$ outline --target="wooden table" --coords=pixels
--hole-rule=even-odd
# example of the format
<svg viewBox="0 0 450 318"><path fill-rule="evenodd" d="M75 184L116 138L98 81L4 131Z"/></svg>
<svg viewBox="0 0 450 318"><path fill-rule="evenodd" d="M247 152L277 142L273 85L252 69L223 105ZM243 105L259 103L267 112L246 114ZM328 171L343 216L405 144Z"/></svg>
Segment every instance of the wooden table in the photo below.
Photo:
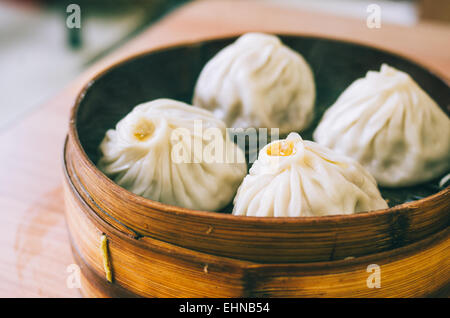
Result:
<svg viewBox="0 0 450 318"><path fill-rule="evenodd" d="M0 224L0 297L79 297L79 290L67 288L66 281L68 277L67 267L73 263L63 213L64 206L61 188L61 159L63 142L67 131L68 115L77 92L90 75L121 57L137 52L178 42L184 42L250 31L260 31L311 34L354 40L384 47L410 57L450 78L450 53L448 41L450 34L450 26L423 24L411 28L381 24L381 29L368 29L365 21L276 7L251 1L197 1L181 8L157 23L113 54L93 66L58 95L8 129L0 133L0 210L2 217Z"/></svg>

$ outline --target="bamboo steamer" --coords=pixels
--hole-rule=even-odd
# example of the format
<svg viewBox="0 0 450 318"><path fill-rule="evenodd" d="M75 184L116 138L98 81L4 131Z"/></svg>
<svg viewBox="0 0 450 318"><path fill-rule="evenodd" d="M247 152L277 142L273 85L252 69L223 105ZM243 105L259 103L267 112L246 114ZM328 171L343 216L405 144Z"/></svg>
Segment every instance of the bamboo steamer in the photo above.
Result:
<svg viewBox="0 0 450 318"><path fill-rule="evenodd" d="M235 216L225 213L196 211L163 204L138 196L118 186L97 169L94 164L98 158L97 148L106 131L140 102L165 97L189 101L197 77L202 67L216 52L236 38L226 38L171 47L138 55L114 65L94 77L80 92L73 108L64 155L66 217L74 256L82 271L83 295L91 297L234 297L249 296L292 297L415 297L448 294L450 283L449 251L450 187L420 199L383 210L347 216L292 218L263 218ZM283 36L282 40L291 47L301 52L309 62L315 74L318 92L316 124L321 114L352 81L385 62L409 72L442 107L450 104L449 84L422 67L399 56L377 49L352 43L315 37ZM381 288L369 288L366 282L371 273L366 268L372 264L378 265L381 271ZM302 133L307 139L312 130Z"/></svg>

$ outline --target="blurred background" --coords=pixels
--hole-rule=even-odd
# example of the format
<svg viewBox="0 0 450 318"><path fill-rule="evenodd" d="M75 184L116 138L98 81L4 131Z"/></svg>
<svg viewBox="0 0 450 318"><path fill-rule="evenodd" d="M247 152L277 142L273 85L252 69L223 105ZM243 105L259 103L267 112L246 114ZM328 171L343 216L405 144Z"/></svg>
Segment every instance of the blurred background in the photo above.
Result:
<svg viewBox="0 0 450 318"><path fill-rule="evenodd" d="M60 90L90 65L178 7L190 1L186 0L74 0L70 1L52 0L0 0L0 131L29 113ZM378 4L382 11L382 22L410 26L420 23L429 23L450 24L450 0L271 0L253 0L280 6L324 12L361 19L367 19L367 7L371 4ZM73 11L66 12L68 4L77 4L81 10L81 28L68 28L65 21ZM215 1L213 0L196 0L200 1Z"/></svg>

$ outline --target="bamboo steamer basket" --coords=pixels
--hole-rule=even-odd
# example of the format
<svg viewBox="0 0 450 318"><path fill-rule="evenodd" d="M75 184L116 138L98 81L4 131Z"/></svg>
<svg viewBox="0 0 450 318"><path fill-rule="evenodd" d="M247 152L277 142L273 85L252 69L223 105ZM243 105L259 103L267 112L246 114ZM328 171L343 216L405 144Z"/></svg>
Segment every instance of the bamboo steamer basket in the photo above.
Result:
<svg viewBox="0 0 450 318"><path fill-rule="evenodd" d="M380 297L414 297L448 295L450 283L449 251L450 187L440 189L427 185L395 191L391 208L367 213L321 217L267 218L235 216L225 213L194 211L149 200L125 190L106 177L94 164L98 159L98 147L107 129L111 128L138 103L162 97L190 101L197 76L205 63L219 50L233 41L235 37L181 45L143 53L119 62L96 75L80 92L72 111L68 137L64 149L64 187L67 221L74 258L81 268L83 295L90 297ZM310 130L301 134L308 139L323 112L352 81L385 62L406 71L444 108L450 104L450 90L447 83L426 69L402 57L382 50L353 43L324 38L284 35L282 41L302 53L314 71L317 85L316 118ZM366 281L372 273L367 270L372 263L380 266L381 288L369 288ZM408 201L409 192L426 194L422 199L396 205L394 200ZM390 197L392 189L386 192Z"/></svg>

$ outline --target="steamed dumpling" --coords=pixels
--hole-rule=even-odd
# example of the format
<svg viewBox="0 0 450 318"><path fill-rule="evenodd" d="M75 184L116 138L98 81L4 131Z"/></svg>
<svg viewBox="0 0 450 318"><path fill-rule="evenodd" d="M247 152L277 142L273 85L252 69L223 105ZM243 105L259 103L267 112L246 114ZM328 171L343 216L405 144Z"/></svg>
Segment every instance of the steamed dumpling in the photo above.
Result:
<svg viewBox="0 0 450 318"><path fill-rule="evenodd" d="M255 162L239 188L235 198L233 214L237 215L277 217L320 216L326 215L347 214L387 208L387 204L381 196L374 178L359 164L351 158L337 154L328 149L310 141L305 141L296 133L291 133L285 140L275 141L265 146L260 152L258 158Z"/></svg>
<svg viewBox="0 0 450 318"><path fill-rule="evenodd" d="M224 48L206 64L199 77L194 92L193 104L212 111L230 127L237 128L279 128L279 134L286 134L292 131L300 131L306 128L312 120L315 97L315 85L312 71L303 57L283 44L278 37L260 33L249 33L242 36L232 44Z"/></svg>
<svg viewBox="0 0 450 318"><path fill-rule="evenodd" d="M159 99L154 101L138 105L112 129L108 130L100 146L102 155L98 165L101 170L118 184L134 193L153 200L186 208L213 211L219 210L232 201L238 187L247 171L244 153L227 137L225 124L207 111L171 99Z"/></svg>
<svg viewBox="0 0 450 318"><path fill-rule="evenodd" d="M450 167L450 119L439 107L433 99L407 74L387 65L382 65L380 72L369 71L365 78L358 79L345 90L334 104L325 113L314 133L314 140L320 144L336 151L354 158L370 171L380 185L390 187L415 185L436 178L448 171Z"/></svg>

